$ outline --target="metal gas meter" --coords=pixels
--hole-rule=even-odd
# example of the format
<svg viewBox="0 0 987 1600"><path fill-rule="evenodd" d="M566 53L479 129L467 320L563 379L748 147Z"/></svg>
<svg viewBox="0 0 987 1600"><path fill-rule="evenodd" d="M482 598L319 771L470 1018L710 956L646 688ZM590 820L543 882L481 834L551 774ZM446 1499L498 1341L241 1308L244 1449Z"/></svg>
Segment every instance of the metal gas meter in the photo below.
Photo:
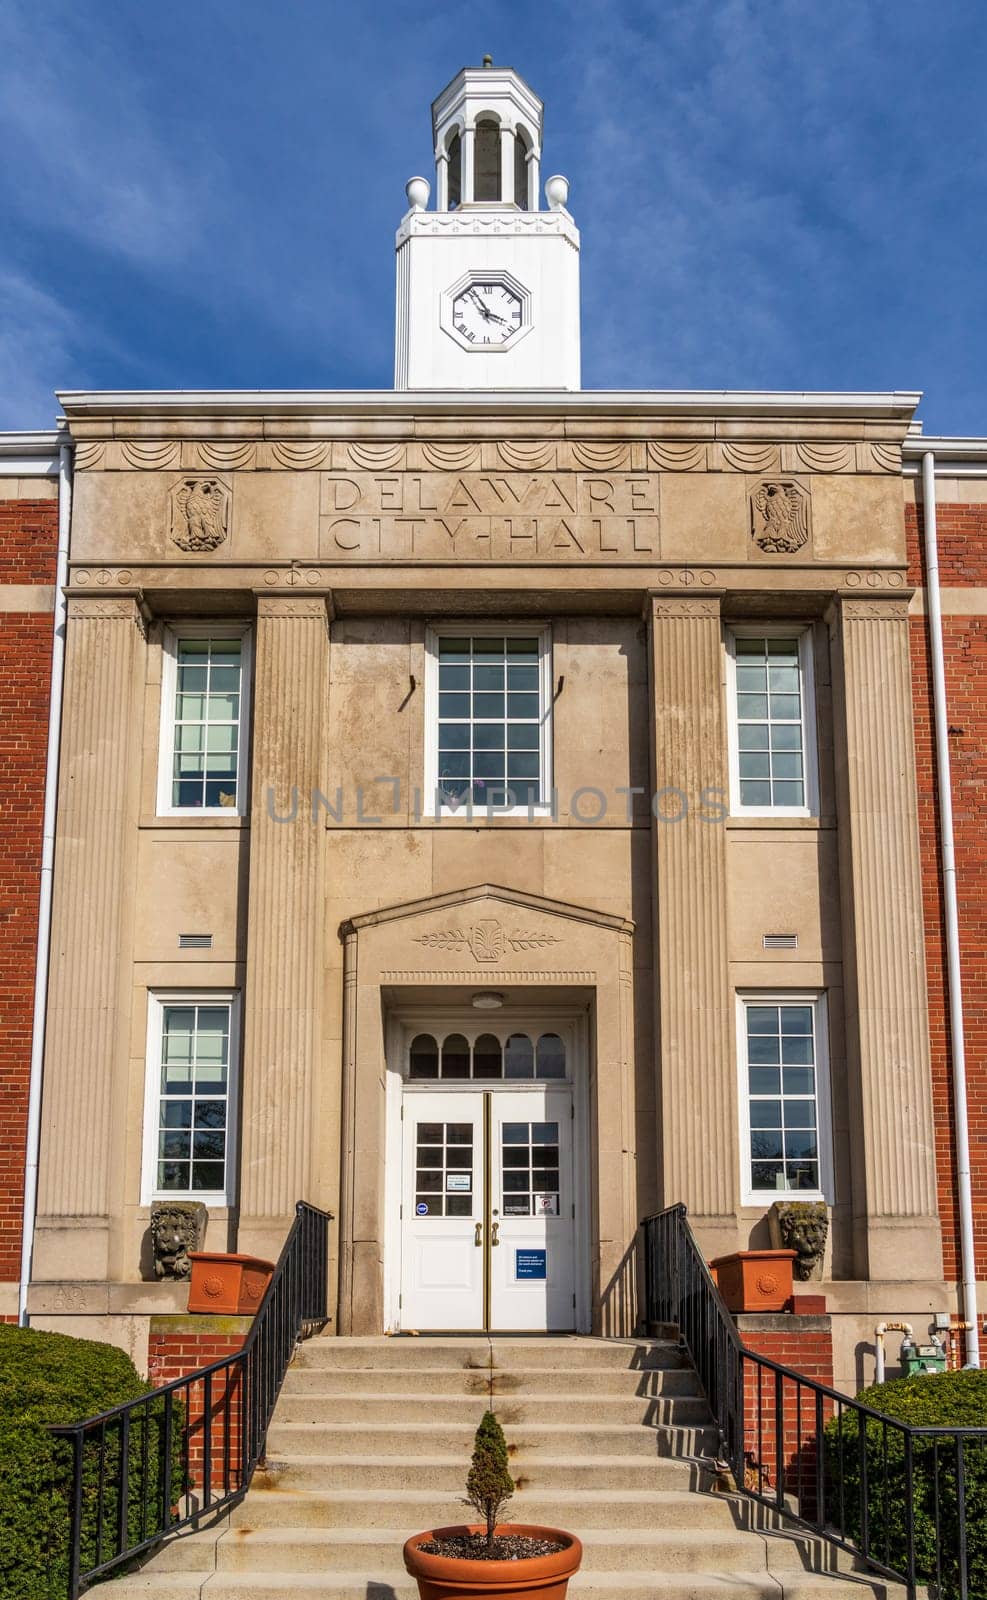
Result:
<svg viewBox="0 0 987 1600"><path fill-rule="evenodd" d="M940 1373L946 1371L946 1349L937 1336L933 1335L930 1344L915 1344L907 1335L900 1345L899 1360L903 1376Z"/></svg>

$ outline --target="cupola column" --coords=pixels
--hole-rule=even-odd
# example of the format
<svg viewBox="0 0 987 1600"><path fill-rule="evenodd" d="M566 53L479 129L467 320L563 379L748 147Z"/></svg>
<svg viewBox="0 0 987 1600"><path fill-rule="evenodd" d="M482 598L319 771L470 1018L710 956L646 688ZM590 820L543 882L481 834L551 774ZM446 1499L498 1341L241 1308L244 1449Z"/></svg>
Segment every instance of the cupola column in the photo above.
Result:
<svg viewBox="0 0 987 1600"><path fill-rule="evenodd" d="M513 129L502 124L500 131L501 155L501 191L500 198L502 204L511 204L516 201L515 188L515 158L514 154L515 136Z"/></svg>
<svg viewBox="0 0 987 1600"><path fill-rule="evenodd" d="M474 180L475 160L475 132L473 124L469 124L464 128L462 137L462 204L473 203L475 190Z"/></svg>
<svg viewBox="0 0 987 1600"><path fill-rule="evenodd" d="M527 202L528 210L533 212L539 210L540 170L539 156L536 147L527 153L526 164L528 191Z"/></svg>

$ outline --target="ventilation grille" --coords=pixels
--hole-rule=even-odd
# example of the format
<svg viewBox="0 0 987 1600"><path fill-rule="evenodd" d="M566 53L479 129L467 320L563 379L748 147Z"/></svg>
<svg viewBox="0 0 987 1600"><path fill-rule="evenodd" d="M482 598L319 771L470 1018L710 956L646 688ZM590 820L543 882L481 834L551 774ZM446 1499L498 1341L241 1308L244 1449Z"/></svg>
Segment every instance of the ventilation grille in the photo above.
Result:
<svg viewBox="0 0 987 1600"><path fill-rule="evenodd" d="M180 933L178 940L179 948L186 949L210 949L212 945L212 933Z"/></svg>
<svg viewBox="0 0 987 1600"><path fill-rule="evenodd" d="M764 950L798 949L798 936L794 933L765 933L762 937L762 943Z"/></svg>

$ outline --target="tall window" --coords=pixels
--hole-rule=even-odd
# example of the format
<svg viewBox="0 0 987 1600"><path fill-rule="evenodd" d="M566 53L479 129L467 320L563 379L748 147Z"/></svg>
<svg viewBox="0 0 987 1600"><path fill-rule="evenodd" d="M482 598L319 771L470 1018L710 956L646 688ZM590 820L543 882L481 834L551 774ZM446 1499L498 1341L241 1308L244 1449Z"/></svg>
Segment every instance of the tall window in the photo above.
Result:
<svg viewBox="0 0 987 1600"><path fill-rule="evenodd" d="M825 1018L824 1004L819 997L787 996L749 996L741 999L739 1020L742 1127L743 1200L753 1202L763 1197L778 1198L792 1192L804 1198L831 1198L831 1163Z"/></svg>
<svg viewBox="0 0 987 1600"><path fill-rule="evenodd" d="M760 815L811 815L816 809L814 706L809 629L764 627L736 628L728 634L729 666L729 723L733 812Z"/></svg>
<svg viewBox="0 0 987 1600"><path fill-rule="evenodd" d="M249 631L241 625L195 626L167 633L164 646L162 688L162 728L158 810L163 814L197 813L226 814L243 812L246 798L246 757L247 703L249 688Z"/></svg>
<svg viewBox="0 0 987 1600"><path fill-rule="evenodd" d="M464 631L442 629L429 633L428 652L426 779L426 814L434 814L469 807L521 812L548 805L550 797L550 710L551 658L549 629L475 625Z"/></svg>
<svg viewBox="0 0 987 1600"><path fill-rule="evenodd" d="M148 1070L145 1123L144 1199L185 1196L222 1204L233 1200L233 1153L235 1093L237 997L231 994L201 994L193 996L149 997Z"/></svg>

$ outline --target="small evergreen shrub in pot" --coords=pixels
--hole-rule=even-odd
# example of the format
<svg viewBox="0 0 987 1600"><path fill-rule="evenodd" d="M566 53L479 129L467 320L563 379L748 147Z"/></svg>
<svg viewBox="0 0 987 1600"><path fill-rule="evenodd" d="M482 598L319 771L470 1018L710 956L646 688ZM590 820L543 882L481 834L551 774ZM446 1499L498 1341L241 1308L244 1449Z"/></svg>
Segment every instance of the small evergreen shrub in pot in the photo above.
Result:
<svg viewBox="0 0 987 1600"><path fill-rule="evenodd" d="M938 1586L938 1600L956 1600L960 1593L958 1568L960 1532L956 1446L953 1440L920 1436L914 1440L912 1476L915 1552L918 1582ZM897 1421L915 1426L987 1429L987 1372L973 1370L896 1379L864 1389L857 1397L861 1403ZM908 1501L904 1438L899 1430L869 1418L865 1423L868 1521L871 1550L882 1563L904 1574L908 1557L906 1507ZM849 1410L827 1423L825 1452L828 1517L856 1541L861 1539L861 1451L857 1415ZM964 1441L965 1522L971 1596L987 1596L987 1431L982 1438Z"/></svg>
<svg viewBox="0 0 987 1600"><path fill-rule="evenodd" d="M0 1325L0 1578L0 1592L6 1600L66 1600L68 1580L69 1501L72 1467L72 1443L52 1436L47 1425L76 1422L148 1393L149 1388L124 1352L107 1344L62 1335ZM128 1534L135 1542L141 1535L141 1505L149 1506L147 1532L153 1533L155 1512L164 1516L183 1491L180 1457L181 1416L174 1413L175 1451L169 1472L163 1460L160 1402L152 1402L143 1420L135 1425L129 1464ZM95 1449L85 1451L83 1472L82 1567L96 1561L96 1529L101 1511L104 1530L116 1529L121 1475L119 1436L111 1428L101 1496ZM104 1558L112 1553L111 1534L105 1531Z"/></svg>
<svg viewBox="0 0 987 1600"><path fill-rule="evenodd" d="M564 1600L570 1577L579 1569L583 1546L575 1535L558 1529L524 1524L501 1523L498 1519L515 1486L510 1474L506 1441L500 1424L490 1410L484 1414L476 1433L472 1460L466 1483L466 1502L483 1520L478 1524L434 1529L411 1537L403 1547L406 1570L417 1579L421 1600L468 1600L474 1596L490 1600L505 1600L509 1595L531 1600Z"/></svg>

